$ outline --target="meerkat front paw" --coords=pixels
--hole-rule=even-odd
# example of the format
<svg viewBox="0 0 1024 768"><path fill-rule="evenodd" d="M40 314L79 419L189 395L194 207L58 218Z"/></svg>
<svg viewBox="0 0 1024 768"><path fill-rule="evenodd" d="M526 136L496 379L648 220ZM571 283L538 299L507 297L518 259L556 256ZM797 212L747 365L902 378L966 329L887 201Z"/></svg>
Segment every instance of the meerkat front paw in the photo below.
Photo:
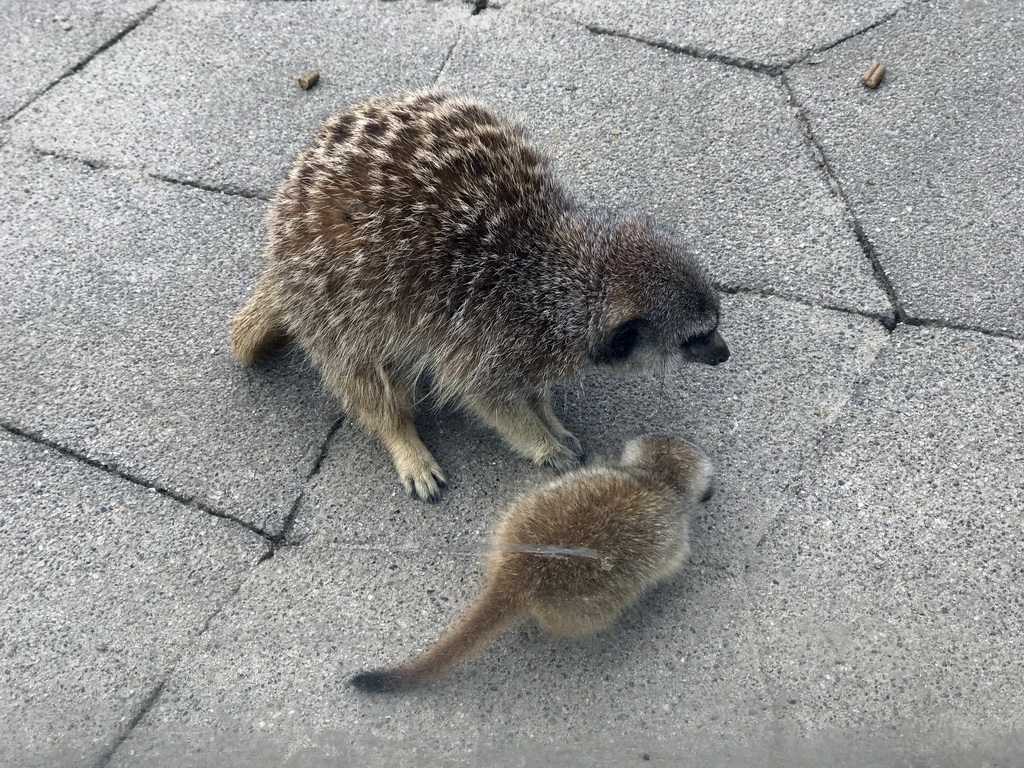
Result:
<svg viewBox="0 0 1024 768"><path fill-rule="evenodd" d="M446 479L440 467L432 458L419 462L403 462L401 466L396 463L396 468L402 483L410 497L432 503L438 502L441 497L441 490L447 488Z"/></svg>
<svg viewBox="0 0 1024 768"><path fill-rule="evenodd" d="M439 469L416 475L402 475L401 480L406 490L411 498L425 501L429 503L437 503L441 496L441 490L447 488L447 483L443 475Z"/></svg>

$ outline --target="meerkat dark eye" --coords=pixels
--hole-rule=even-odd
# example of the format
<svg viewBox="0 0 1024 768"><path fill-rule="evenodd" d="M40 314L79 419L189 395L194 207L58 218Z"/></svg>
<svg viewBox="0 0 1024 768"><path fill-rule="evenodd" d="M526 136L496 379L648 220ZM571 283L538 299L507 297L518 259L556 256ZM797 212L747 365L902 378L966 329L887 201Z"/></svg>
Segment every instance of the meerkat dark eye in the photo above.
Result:
<svg viewBox="0 0 1024 768"><path fill-rule="evenodd" d="M623 323L615 328L608 341L596 356L597 362L610 363L628 358L634 351L640 339L642 329L645 324L644 319L636 318Z"/></svg>

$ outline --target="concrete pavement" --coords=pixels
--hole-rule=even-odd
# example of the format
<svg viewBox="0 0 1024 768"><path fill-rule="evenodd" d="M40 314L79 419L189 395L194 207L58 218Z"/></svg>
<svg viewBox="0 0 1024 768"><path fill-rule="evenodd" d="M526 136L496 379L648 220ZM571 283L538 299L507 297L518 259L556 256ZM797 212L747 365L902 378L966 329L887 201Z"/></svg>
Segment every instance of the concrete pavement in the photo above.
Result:
<svg viewBox="0 0 1024 768"><path fill-rule="evenodd" d="M515 0L273 0L10 0L0 12L0 331L0 500L0 766L428 765L1013 766L1024 765L1024 383L1024 103L1024 12L1015 0L742 3ZM630 379L595 371L556 398L557 409L592 454L616 452L625 438L657 429L704 445L718 466L717 494L695 524L693 562L610 631L582 642L554 642L530 625L510 632L443 681L410 695L369 698L343 685L354 670L407 657L434 640L472 599L491 525L506 502L546 474L511 454L498 437L455 411L422 412L421 431L452 483L438 506L405 499L382 447L347 423L296 350L241 370L226 349L227 324L259 271L263 208L296 152L326 115L368 95L435 83L475 94L524 120L584 201L647 211L675 224L707 262L725 294L723 328L734 357L716 369L689 366ZM889 67L877 91L857 82L872 58ZM322 75L309 92L294 82L308 68Z"/></svg>

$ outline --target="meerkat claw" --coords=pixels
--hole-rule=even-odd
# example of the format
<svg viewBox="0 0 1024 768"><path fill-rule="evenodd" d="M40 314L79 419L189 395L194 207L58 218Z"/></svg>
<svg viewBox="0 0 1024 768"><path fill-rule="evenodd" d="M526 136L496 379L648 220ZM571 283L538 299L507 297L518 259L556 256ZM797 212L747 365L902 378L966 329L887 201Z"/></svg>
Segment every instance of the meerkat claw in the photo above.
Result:
<svg viewBox="0 0 1024 768"><path fill-rule="evenodd" d="M448 487L443 475L436 471L429 471L425 474L418 476L405 476L402 480L410 498L425 501L429 503L437 503L441 497L441 490Z"/></svg>
<svg viewBox="0 0 1024 768"><path fill-rule="evenodd" d="M540 462L541 466L553 470L559 474L571 471L579 467L581 462L581 457L569 448L563 447L560 451L544 459Z"/></svg>

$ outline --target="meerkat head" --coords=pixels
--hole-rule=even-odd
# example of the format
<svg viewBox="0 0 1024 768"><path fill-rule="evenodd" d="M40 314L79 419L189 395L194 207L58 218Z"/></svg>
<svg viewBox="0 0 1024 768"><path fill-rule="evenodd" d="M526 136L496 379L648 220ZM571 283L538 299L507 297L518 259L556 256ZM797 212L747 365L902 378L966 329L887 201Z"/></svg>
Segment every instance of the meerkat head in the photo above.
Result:
<svg viewBox="0 0 1024 768"><path fill-rule="evenodd" d="M624 447L620 462L623 466L640 469L651 473L689 497L691 503L704 502L710 499L714 493L713 482L713 466L709 458L695 446L687 442L671 436L656 435L637 438L628 441Z"/></svg>
<svg viewBox="0 0 1024 768"><path fill-rule="evenodd" d="M598 364L609 364L622 369L644 369L663 359L673 357L714 365L728 361L730 352L718 329L720 314L720 298L703 267L673 234L646 218L633 217L608 221L598 247L602 298L596 343L591 357Z"/></svg>

